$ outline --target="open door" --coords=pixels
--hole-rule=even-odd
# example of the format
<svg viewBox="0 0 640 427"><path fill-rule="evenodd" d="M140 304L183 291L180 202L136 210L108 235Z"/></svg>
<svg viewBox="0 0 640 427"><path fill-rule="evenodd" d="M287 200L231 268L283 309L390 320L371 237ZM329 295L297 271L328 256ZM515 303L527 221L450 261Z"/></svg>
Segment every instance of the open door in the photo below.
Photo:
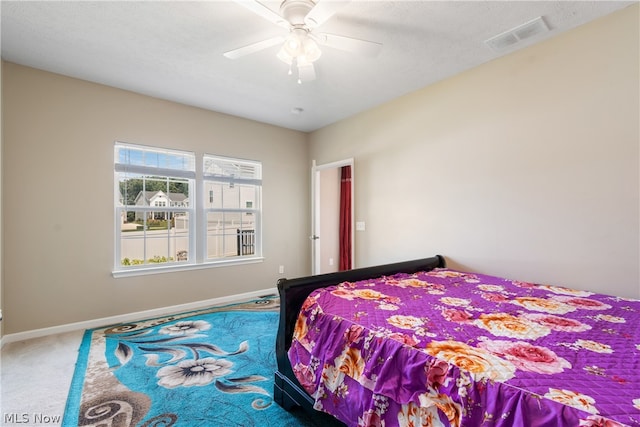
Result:
<svg viewBox="0 0 640 427"><path fill-rule="evenodd" d="M353 200L354 188L353 171L354 163L353 158L317 166L314 159L312 166L312 232L310 237L312 248L312 274L321 274L350 269L354 267L354 208Z"/></svg>

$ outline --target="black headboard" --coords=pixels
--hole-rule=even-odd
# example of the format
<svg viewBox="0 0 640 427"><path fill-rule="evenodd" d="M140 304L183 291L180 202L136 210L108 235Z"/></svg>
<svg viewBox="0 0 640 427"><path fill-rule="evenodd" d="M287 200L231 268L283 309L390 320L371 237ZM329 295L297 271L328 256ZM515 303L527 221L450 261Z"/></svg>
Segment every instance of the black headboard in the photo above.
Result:
<svg viewBox="0 0 640 427"><path fill-rule="evenodd" d="M439 255L433 257L382 265L312 276L290 279L279 279L277 285L280 298L280 318L276 344L276 352L279 371L283 373L283 369L289 372L290 368L286 354L290 346L295 325L299 312L307 296L314 290L320 288L338 284L347 281L351 282L402 273L411 274L420 271L427 271L437 268L446 266L445 258Z"/></svg>

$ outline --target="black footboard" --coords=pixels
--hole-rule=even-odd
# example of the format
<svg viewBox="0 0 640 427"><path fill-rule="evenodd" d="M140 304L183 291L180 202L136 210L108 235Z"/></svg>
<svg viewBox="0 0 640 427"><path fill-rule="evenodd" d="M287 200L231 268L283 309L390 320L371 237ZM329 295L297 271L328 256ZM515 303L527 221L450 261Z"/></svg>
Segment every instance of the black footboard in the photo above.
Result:
<svg viewBox="0 0 640 427"><path fill-rule="evenodd" d="M332 273L293 279L280 279L277 284L280 298L280 318L276 341L277 370L275 376L274 399L279 405L288 410L295 406L300 406L309 412L313 412L313 400L304 390L294 376L287 354L290 347L293 333L298 314L307 296L314 290L320 288L338 284L345 281L356 281L391 275L398 273L414 273L420 271L426 271L445 266L445 260L440 254L434 257Z"/></svg>

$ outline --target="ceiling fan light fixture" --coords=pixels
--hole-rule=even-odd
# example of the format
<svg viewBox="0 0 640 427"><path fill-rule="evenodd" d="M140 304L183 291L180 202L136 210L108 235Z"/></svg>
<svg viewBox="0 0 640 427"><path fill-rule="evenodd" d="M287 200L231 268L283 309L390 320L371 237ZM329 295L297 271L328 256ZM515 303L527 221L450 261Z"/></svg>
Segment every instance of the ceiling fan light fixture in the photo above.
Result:
<svg viewBox="0 0 640 427"><path fill-rule="evenodd" d="M302 43L299 37L294 35L291 35L286 39L285 44L283 47L294 57L296 53L300 51L302 44Z"/></svg>
<svg viewBox="0 0 640 427"><path fill-rule="evenodd" d="M277 56L280 60L290 65L295 61L298 63L310 63L315 61L321 57L321 51L317 44L308 34L306 30L300 29L296 29L291 31L278 53Z"/></svg>
<svg viewBox="0 0 640 427"><path fill-rule="evenodd" d="M308 62L313 62L319 59L322 53L316 42L312 38L307 35L303 42L304 56Z"/></svg>
<svg viewBox="0 0 640 427"><path fill-rule="evenodd" d="M281 60L283 62L289 65L292 65L294 58L293 56L289 54L289 53L285 47L285 45L283 45L280 49L277 54L277 58Z"/></svg>
<svg viewBox="0 0 640 427"><path fill-rule="evenodd" d="M298 72L298 82L311 81L316 78L314 62L318 60L322 54L319 45L355 53L374 58L380 51L382 44L340 35L312 32L335 14L341 7L353 0L282 0L279 14L262 4L262 0L234 0L260 16L278 25L289 29L288 37L279 36L255 43L223 53L226 58L234 59L277 45L281 46L276 57L289 66L289 75L293 74L295 66Z"/></svg>

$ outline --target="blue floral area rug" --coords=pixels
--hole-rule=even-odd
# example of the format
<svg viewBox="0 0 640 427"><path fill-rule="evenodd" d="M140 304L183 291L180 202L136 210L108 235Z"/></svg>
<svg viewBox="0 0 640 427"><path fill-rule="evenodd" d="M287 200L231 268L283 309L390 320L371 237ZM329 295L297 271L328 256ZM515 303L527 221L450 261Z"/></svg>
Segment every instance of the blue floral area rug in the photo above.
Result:
<svg viewBox="0 0 640 427"><path fill-rule="evenodd" d="M218 307L133 323L123 324L86 331L81 345L62 424L66 427L87 426L154 426L158 427L181 426L189 427L204 426L282 427L315 426L314 422L302 411L287 412L273 401L273 380L275 368L275 336L278 324L279 301L276 295L248 302Z"/></svg>

